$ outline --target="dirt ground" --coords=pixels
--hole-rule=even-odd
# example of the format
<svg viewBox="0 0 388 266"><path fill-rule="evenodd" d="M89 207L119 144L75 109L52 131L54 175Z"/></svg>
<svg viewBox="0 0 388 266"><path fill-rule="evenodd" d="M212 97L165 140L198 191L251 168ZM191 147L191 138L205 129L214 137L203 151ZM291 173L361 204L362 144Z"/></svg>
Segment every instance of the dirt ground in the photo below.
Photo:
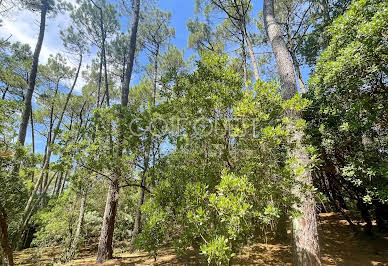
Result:
<svg viewBox="0 0 388 266"><path fill-rule="evenodd" d="M361 232L356 232L351 229L347 221L333 213L325 213L319 215L319 232L321 251L321 258L323 265L347 265L349 266L388 265L388 235L368 236ZM260 243L254 245L245 247L239 255L232 260L232 265L291 265L292 259L290 244L278 243ZM114 259L106 262L104 265L199 265L198 259L193 255L177 259L172 248L165 248L161 250L156 262L146 252L134 252L130 253L119 249L115 249ZM59 259L61 251L58 247L44 249L41 253L37 253L37 249L28 249L21 252L15 253L16 265L55 265ZM95 265L96 255L96 246L91 246L81 250L77 260L72 261L65 265Z"/></svg>

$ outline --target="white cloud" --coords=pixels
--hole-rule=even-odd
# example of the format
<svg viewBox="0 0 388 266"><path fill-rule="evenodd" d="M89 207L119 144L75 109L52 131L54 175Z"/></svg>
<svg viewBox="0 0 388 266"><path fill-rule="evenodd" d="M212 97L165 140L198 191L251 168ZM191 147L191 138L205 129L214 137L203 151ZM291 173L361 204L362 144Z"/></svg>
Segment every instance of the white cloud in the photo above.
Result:
<svg viewBox="0 0 388 266"><path fill-rule="evenodd" d="M13 11L2 24L0 32L0 38L6 38L10 37L9 41L14 42L18 41L30 45L32 51L34 51L38 36L39 30L40 14L25 10L20 10L18 11ZM66 52L60 38L60 30L64 29L70 25L71 20L68 14L59 14L54 17L49 16L46 20L46 26L44 39L40 55L39 62L41 64L47 63L49 56L58 53L66 54ZM82 87L85 82L80 75L76 89L75 87L76 92L81 92ZM72 60L73 56L69 55L69 61L74 67L77 66L76 60ZM91 59L88 57L84 59L84 68L86 63L90 63Z"/></svg>

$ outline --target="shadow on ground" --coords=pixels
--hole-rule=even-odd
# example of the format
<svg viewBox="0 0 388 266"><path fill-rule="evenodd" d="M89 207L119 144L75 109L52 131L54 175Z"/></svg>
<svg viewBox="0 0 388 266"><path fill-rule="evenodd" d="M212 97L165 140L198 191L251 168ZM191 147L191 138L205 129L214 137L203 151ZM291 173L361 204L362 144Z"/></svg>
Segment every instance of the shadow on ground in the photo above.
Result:
<svg viewBox="0 0 388 266"><path fill-rule="evenodd" d="M371 236L367 236L361 230L353 231L347 221L336 214L332 213L324 213L319 215L319 232L321 251L322 265L364 266L376 265L377 266L388 265L388 236L377 235ZM292 265L291 245L287 243L260 243L254 245L245 247L236 258L232 259L232 265ZM106 262L104 265L200 265L200 259L193 253L181 258L177 258L172 248L164 248L160 252L156 263L153 258L144 252L121 252L116 249L115 259ZM15 254L16 262L17 265L55 265L59 260L61 250L57 247L46 248L41 251L34 249L28 249ZM78 259L66 264L67 265L95 265L95 256L97 248L94 244L85 248L81 249Z"/></svg>

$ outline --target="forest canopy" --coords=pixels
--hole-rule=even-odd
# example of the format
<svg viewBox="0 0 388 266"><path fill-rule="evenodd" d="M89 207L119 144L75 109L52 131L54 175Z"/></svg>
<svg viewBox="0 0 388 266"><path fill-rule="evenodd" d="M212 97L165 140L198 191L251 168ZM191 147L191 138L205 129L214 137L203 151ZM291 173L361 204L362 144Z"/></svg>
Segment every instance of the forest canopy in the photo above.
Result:
<svg viewBox="0 0 388 266"><path fill-rule="evenodd" d="M97 265L114 258L118 246L123 245L128 252L145 251L157 261L161 250L168 246L179 259L194 253L200 263L215 265L236 264L234 260L246 246L273 240L291 244L293 265L322 265L317 221L321 213L335 212L355 231L377 238L388 232L388 2L384 0L331 0L327 1L275 0L198 0L173 3L186 9L180 15L175 7L157 0L0 0L0 262L5 265L15 265L15 253L30 248L38 251L47 247L57 247L61 252L51 263L67 263L79 257L83 248L94 245ZM38 28L29 27L33 42L18 39L17 29L23 14L38 22ZM49 46L53 38L60 48L56 54ZM38 264L41 257L37 255L32 264Z"/></svg>

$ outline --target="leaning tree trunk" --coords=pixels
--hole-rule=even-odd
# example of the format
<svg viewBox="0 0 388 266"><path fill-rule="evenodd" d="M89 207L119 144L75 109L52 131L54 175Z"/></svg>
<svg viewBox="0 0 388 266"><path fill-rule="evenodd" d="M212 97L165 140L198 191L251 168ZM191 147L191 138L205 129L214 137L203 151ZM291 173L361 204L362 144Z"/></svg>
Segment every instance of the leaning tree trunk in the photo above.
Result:
<svg viewBox="0 0 388 266"><path fill-rule="evenodd" d="M8 265L12 266L14 265L13 256L13 252L9 244L8 238L8 234L7 215L6 210L2 207L0 205L0 225L1 233L0 231L1 239L1 246L4 252L7 257L8 263Z"/></svg>
<svg viewBox="0 0 388 266"><path fill-rule="evenodd" d="M32 108L32 98L35 87L37 72L38 71L39 57L44 37L46 22L46 17L48 9L48 4L47 0L43 0L42 2L40 24L40 29L38 39L33 56L33 60L29 78L28 83L29 88L28 89L25 98L24 109L22 114L22 118L19 130L18 139L19 143L24 146L27 130L28 123Z"/></svg>
<svg viewBox="0 0 388 266"><path fill-rule="evenodd" d="M23 232L27 225L29 218L30 220L30 215L33 210L34 202L39 188L42 184L44 176L49 169L50 158L52 152L51 147L54 143L58 135L59 130L66 110L71 97L77 82L79 75L82 63L82 54L80 54L79 62L74 80L71 88L66 98L66 100L53 133L53 136L47 146L47 150L45 156L43 160L41 173L39 178L28 200L23 213L22 217L21 226L19 230L18 235L22 235Z"/></svg>
<svg viewBox="0 0 388 266"><path fill-rule="evenodd" d="M119 186L121 174L120 169L117 169L117 173L114 174L110 183L104 215L102 228L101 230L99 242L97 258L96 263L102 263L107 259L111 259L113 254L113 249L112 245L116 213L120 186ZM124 109L128 105L129 85L131 78L135 54L137 34L139 20L140 4L140 0L136 0L133 7L134 11L133 23L131 29L131 33L129 49L129 56L122 88L121 105ZM122 141L124 133L122 125L119 125L118 152L118 156L122 158L122 153L124 148L122 145Z"/></svg>
<svg viewBox="0 0 388 266"><path fill-rule="evenodd" d="M76 254L81 234L82 227L84 219L84 217L86 206L87 193L86 192L82 192L81 202L77 224L76 230L74 236L68 249L65 254L65 261L68 261L74 258Z"/></svg>
<svg viewBox="0 0 388 266"><path fill-rule="evenodd" d="M293 133L292 141L296 146L291 150L289 155L295 158L296 162L291 167L293 168L306 167L302 174L296 174L296 178L298 183L291 192L300 199L300 204L294 206L296 210L300 212L299 216L294 218L292 222L293 230L293 264L297 266L302 266L321 265L320 256L315 207L315 201L314 197L310 191L303 191L303 187L307 185L312 186L312 179L310 170L307 169L309 162L309 157L302 142L304 138L304 133L291 125L289 130ZM264 22L266 31L274 53L283 90L282 97L286 100L291 99L297 92L297 86L292 62L280 27L275 18L273 0L264 0ZM288 116L292 117L299 116L288 111Z"/></svg>
<svg viewBox="0 0 388 266"><path fill-rule="evenodd" d="M254 52L250 37L247 32L245 28L243 34L245 38L246 41L249 54L250 57L252 62L254 72L255 80L258 81L260 80L260 76L258 66Z"/></svg>

